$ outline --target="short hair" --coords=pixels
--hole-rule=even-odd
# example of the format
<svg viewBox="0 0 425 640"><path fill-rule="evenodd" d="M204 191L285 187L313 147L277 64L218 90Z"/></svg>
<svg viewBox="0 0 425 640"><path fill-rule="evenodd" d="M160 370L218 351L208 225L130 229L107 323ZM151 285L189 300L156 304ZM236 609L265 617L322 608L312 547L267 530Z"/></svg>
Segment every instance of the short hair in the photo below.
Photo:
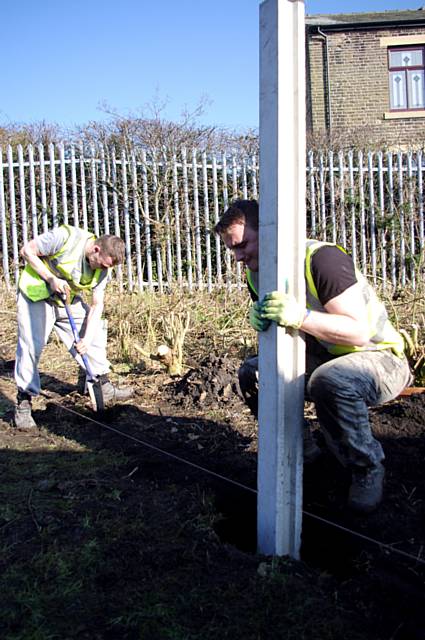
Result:
<svg viewBox="0 0 425 640"><path fill-rule="evenodd" d="M94 244L99 247L102 253L107 256L112 258L115 265L121 264L124 260L125 256L125 244L122 238L114 235L103 235L96 239Z"/></svg>
<svg viewBox="0 0 425 640"><path fill-rule="evenodd" d="M257 200L253 199L252 200L236 199L224 213L214 228L215 233L220 234L225 233L232 225L239 223L247 225L254 230L258 230L259 224L259 209Z"/></svg>

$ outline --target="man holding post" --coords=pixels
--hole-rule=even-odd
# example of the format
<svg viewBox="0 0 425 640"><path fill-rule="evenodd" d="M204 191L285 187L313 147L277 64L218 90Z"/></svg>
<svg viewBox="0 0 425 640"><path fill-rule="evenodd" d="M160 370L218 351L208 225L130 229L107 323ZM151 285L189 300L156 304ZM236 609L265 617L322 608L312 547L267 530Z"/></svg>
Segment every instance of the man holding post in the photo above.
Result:
<svg viewBox="0 0 425 640"><path fill-rule="evenodd" d="M125 246L121 237L105 235L98 238L85 230L67 225L63 225L38 236L25 244L20 253L27 263L20 277L17 304L18 336L15 366L15 379L18 391L14 419L16 427L24 429L37 426L31 414L31 399L40 393L39 359L50 334L54 330L70 352L82 367L81 356L86 355L93 373L101 384L103 398L106 404L130 398L134 394L131 388L119 389L111 383L108 377L110 366L106 356L106 330L102 316L105 288L109 279L110 269L124 260ZM80 335L79 343L75 341L62 299L65 295L70 295L70 308ZM80 295L85 291L91 294L91 305L86 304Z"/></svg>
<svg viewBox="0 0 425 640"><path fill-rule="evenodd" d="M382 499L385 470L383 465L384 455L381 445L372 435L367 408L392 400L409 384L411 377L406 357L403 352L403 339L390 322L384 306L364 277L355 267L353 261L342 248L334 244L312 240L306 240L305 265L306 300L296 300L291 293L270 292L258 301L259 237L259 218L258 203L254 200L237 200L224 213L215 228L228 249L232 250L237 261L242 261L247 269L247 280L253 302L249 315L251 325L257 331L266 331L272 321L289 330L300 330L306 335L306 396L314 402L318 419L327 447L343 466L351 470L351 483L348 499L349 508L365 513L375 510ZM251 357L243 363L239 371L240 388L250 409L256 416L258 400L258 357ZM306 432L304 452L305 462L321 452Z"/></svg>

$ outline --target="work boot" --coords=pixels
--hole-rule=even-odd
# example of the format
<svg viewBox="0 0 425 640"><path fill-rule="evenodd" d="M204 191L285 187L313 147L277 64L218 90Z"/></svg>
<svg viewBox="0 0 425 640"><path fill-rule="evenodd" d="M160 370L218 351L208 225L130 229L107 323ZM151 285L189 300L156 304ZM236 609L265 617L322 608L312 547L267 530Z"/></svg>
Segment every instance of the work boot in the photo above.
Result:
<svg viewBox="0 0 425 640"><path fill-rule="evenodd" d="M303 438L303 454L304 464L310 464L317 460L322 454L322 450L320 448L317 444L315 439L309 428L308 424L304 425Z"/></svg>
<svg viewBox="0 0 425 640"><path fill-rule="evenodd" d="M367 468L357 468L352 473L352 482L349 490L348 505L353 510L364 513L368 513L374 511L382 500L385 470L382 464L379 463L373 467Z"/></svg>
<svg viewBox="0 0 425 640"><path fill-rule="evenodd" d="M23 430L36 428L37 426L31 414L32 405L31 402L31 396L24 392L18 391L17 397L17 401L15 406L14 419L14 423L17 429L21 429Z"/></svg>
<svg viewBox="0 0 425 640"><path fill-rule="evenodd" d="M130 399L134 394L134 387L128 387L120 388L112 384L107 375L98 376L101 383L102 393L104 404L106 406L110 406L118 402L124 401Z"/></svg>

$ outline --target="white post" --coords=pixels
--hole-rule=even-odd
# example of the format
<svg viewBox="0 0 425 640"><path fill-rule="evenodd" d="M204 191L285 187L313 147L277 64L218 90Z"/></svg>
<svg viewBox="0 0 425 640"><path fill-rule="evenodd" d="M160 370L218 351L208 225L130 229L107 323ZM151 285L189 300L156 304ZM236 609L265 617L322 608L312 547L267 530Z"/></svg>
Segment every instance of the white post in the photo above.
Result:
<svg viewBox="0 0 425 640"><path fill-rule="evenodd" d="M260 298L268 291L276 290L285 291L285 281L297 299L303 300L305 294L304 271L305 239L305 67L304 38L304 3L300 0L264 0L260 8ZM302 512L302 438L305 358L303 341L295 331L291 334L273 324L266 332L260 333L259 366L260 385L259 402L258 527L258 549L260 553L275 555L287 555L299 559Z"/></svg>

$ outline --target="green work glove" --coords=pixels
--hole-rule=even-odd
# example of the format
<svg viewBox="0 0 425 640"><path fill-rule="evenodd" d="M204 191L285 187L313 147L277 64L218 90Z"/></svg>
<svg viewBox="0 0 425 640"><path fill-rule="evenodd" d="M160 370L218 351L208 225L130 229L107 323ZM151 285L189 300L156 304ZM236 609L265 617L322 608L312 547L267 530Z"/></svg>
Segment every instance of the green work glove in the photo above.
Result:
<svg viewBox="0 0 425 640"><path fill-rule="evenodd" d="M276 322L279 326L289 327L297 329L302 325L306 315L306 306L298 303L293 295L286 293L282 293L275 291L265 295L261 304L261 318Z"/></svg>
<svg viewBox="0 0 425 640"><path fill-rule="evenodd" d="M257 301L251 305L249 312L249 321L251 325L257 332L264 331L269 327L270 321L263 318L262 315L262 309L261 304Z"/></svg>

